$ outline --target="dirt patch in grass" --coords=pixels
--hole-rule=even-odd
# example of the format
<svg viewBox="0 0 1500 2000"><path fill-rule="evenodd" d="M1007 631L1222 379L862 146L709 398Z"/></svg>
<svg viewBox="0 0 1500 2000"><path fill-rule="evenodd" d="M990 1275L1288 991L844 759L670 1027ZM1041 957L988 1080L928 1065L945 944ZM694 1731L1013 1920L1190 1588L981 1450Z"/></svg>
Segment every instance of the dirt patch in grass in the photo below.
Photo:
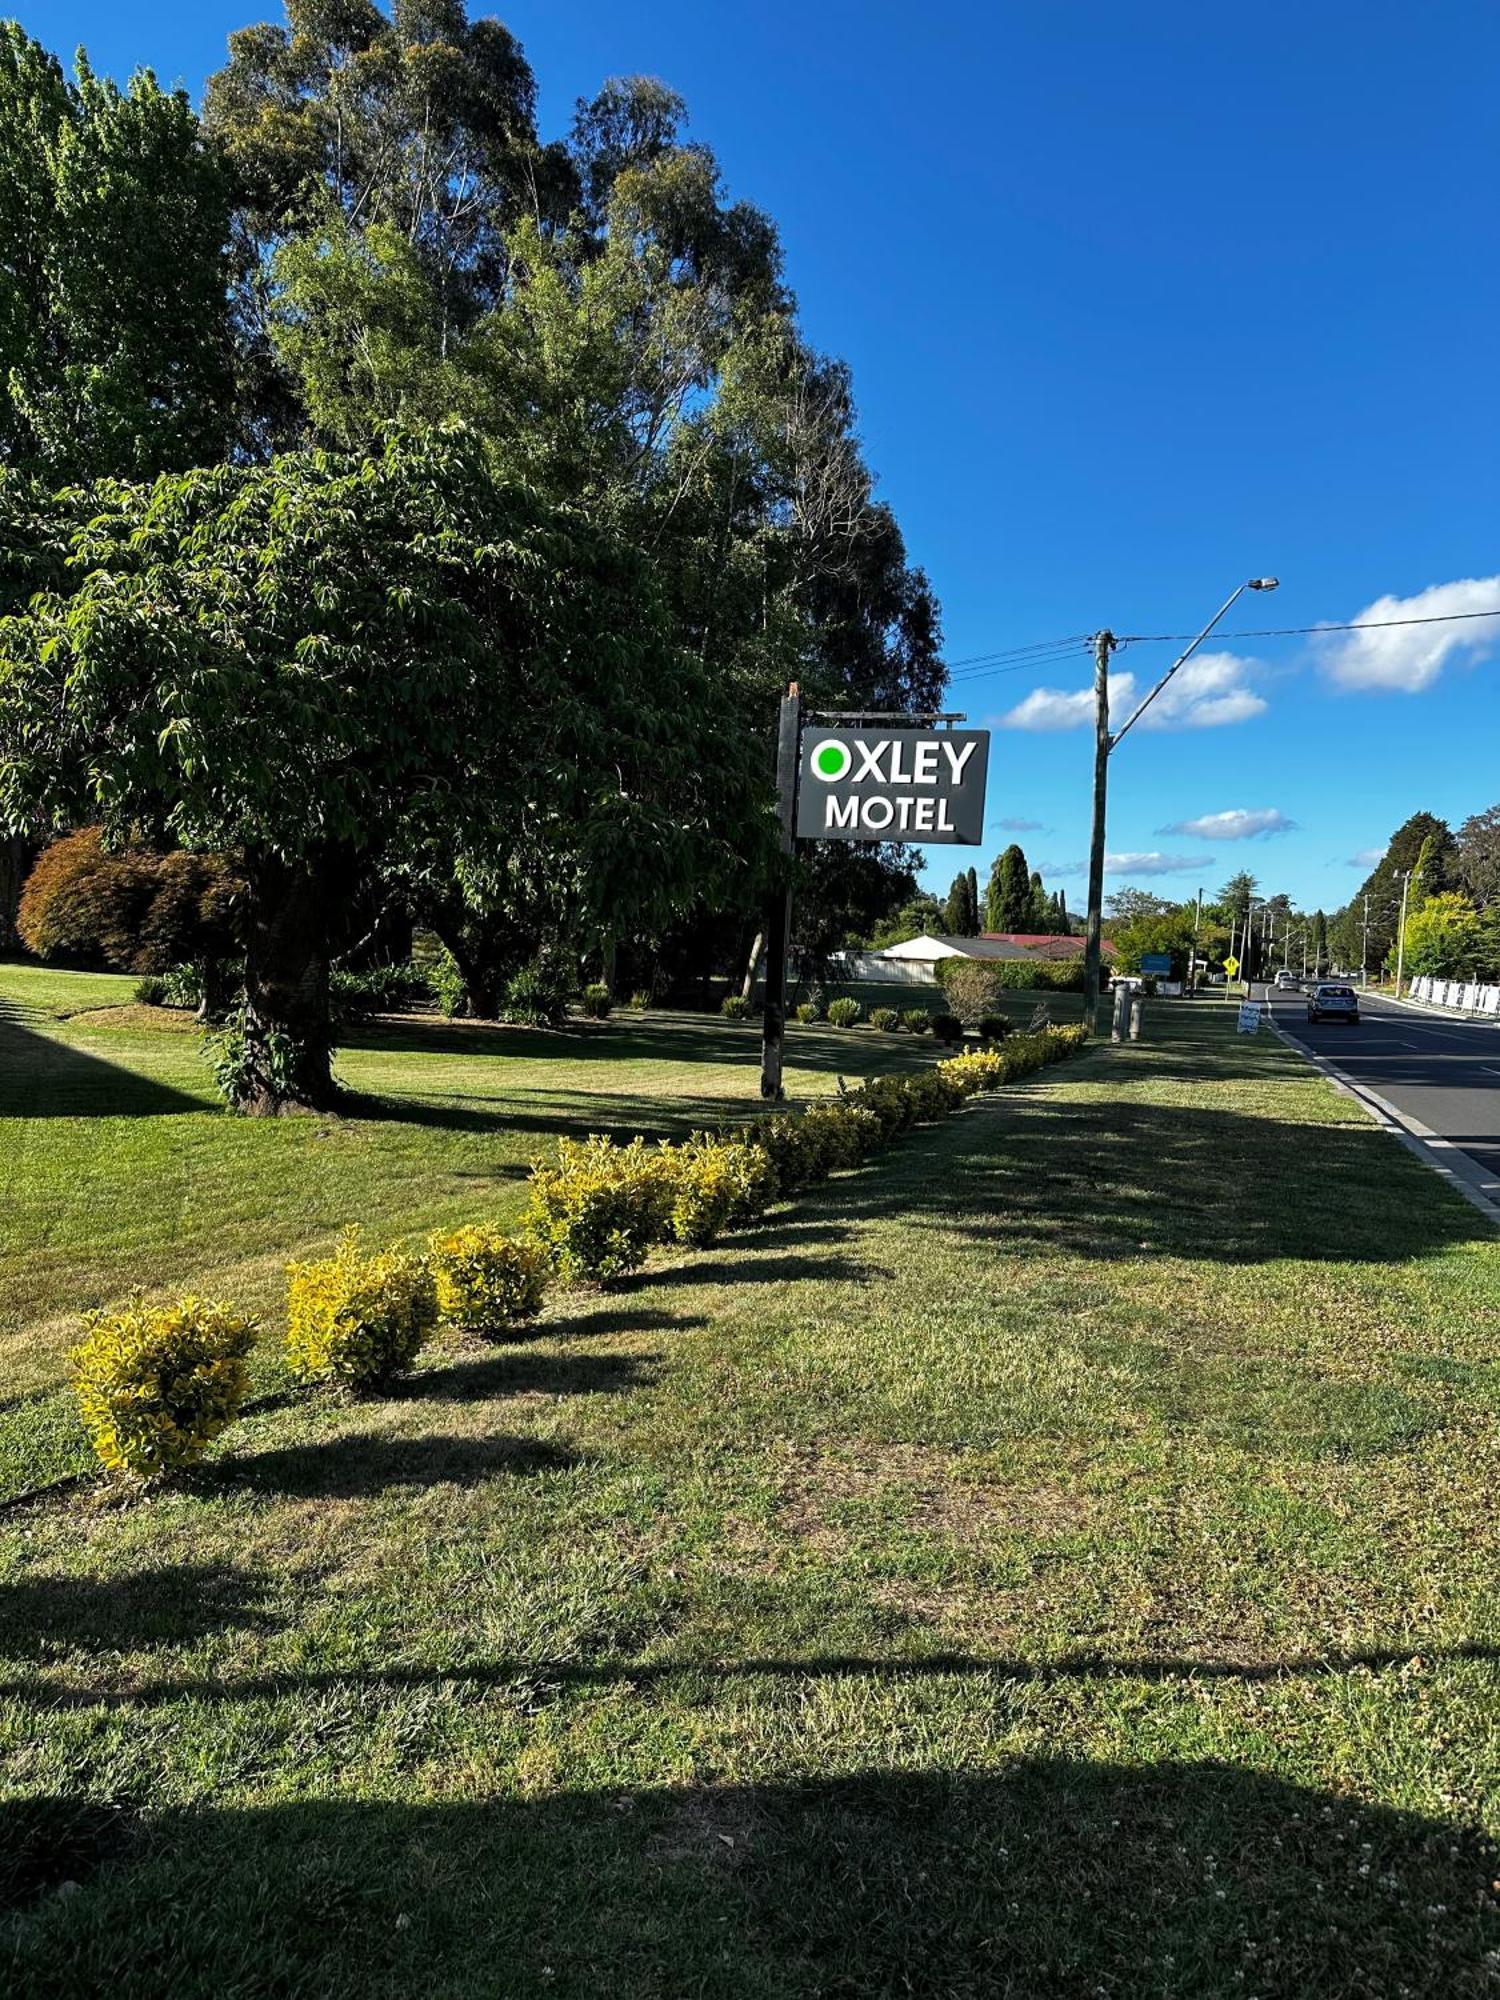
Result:
<svg viewBox="0 0 1500 2000"><path fill-rule="evenodd" d="M1091 1512L1092 1499L1075 1486L1046 1482L1017 1486L980 1475L967 1455L946 1448L908 1443L865 1444L848 1450L790 1448L777 1515L783 1528L810 1541L845 1540L850 1513L872 1507L884 1515L895 1514L905 1528L963 1542L992 1537L997 1533L1042 1538L1078 1530Z"/></svg>
<svg viewBox="0 0 1500 2000"><path fill-rule="evenodd" d="M78 1027L111 1029L124 1028L181 1034L196 1032L200 1025L193 1011L186 1009L169 1009L134 1003L59 1012L56 1017Z"/></svg>

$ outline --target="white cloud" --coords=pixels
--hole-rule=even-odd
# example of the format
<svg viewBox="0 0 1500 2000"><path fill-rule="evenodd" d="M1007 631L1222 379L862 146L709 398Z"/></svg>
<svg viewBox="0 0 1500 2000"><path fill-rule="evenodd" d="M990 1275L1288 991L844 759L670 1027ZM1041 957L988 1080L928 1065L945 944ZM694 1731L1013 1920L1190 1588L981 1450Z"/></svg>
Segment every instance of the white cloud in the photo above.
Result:
<svg viewBox="0 0 1500 2000"><path fill-rule="evenodd" d="M1139 727L1159 730L1216 727L1248 720L1264 712L1267 704L1244 679L1257 663L1229 653L1197 654L1184 664L1143 716ZM1031 731L1059 731L1093 724L1094 699L1091 687L1076 691L1037 688L999 719L1000 726ZM1151 683L1125 670L1110 677L1111 721L1117 730L1129 717Z"/></svg>
<svg viewBox="0 0 1500 2000"><path fill-rule="evenodd" d="M1221 726L1248 720L1264 712L1268 703L1245 683L1245 675L1257 664L1230 653L1199 653L1185 663L1142 718L1141 728L1199 728Z"/></svg>
<svg viewBox="0 0 1500 2000"><path fill-rule="evenodd" d="M1384 846L1361 849L1347 859L1345 866L1367 871L1377 865L1388 849Z"/></svg>
<svg viewBox="0 0 1500 2000"><path fill-rule="evenodd" d="M1106 853L1105 872L1111 875L1134 875L1155 876L1186 872L1195 872L1213 866L1213 857L1204 855L1175 855L1155 851L1139 852Z"/></svg>
<svg viewBox="0 0 1500 2000"><path fill-rule="evenodd" d="M1260 837L1294 830L1297 825L1277 808L1229 809L1176 823L1159 829L1163 834L1184 835L1206 840L1236 840Z"/></svg>
<svg viewBox="0 0 1500 2000"><path fill-rule="evenodd" d="M1151 876L1196 871L1214 866L1212 855L1175 855L1154 851L1142 852L1106 852L1105 869L1108 875L1140 875ZM1062 861L1040 861L1035 864L1045 880L1060 877L1087 875L1087 862L1082 860Z"/></svg>
<svg viewBox="0 0 1500 2000"><path fill-rule="evenodd" d="M996 824L1000 829L1016 832L1032 832L1045 830L1044 823L1024 817L1007 817L999 820Z"/></svg>
<svg viewBox="0 0 1500 2000"><path fill-rule="evenodd" d="M1451 623L1388 625L1384 628L1331 634L1315 642L1325 672L1341 687L1385 689L1416 693L1433 683L1450 657L1465 652L1474 660L1484 656L1500 644L1500 617L1483 617ZM1407 598L1385 595L1357 614L1354 623L1444 617L1461 613L1500 612L1500 576L1437 584Z"/></svg>
<svg viewBox="0 0 1500 2000"><path fill-rule="evenodd" d="M1032 731L1057 731L1092 724L1094 716L1094 692L1090 687L1076 692L1042 688L1033 690L1014 708L999 719L1001 726ZM1127 672L1109 676L1111 715L1127 713L1135 688L1135 677Z"/></svg>

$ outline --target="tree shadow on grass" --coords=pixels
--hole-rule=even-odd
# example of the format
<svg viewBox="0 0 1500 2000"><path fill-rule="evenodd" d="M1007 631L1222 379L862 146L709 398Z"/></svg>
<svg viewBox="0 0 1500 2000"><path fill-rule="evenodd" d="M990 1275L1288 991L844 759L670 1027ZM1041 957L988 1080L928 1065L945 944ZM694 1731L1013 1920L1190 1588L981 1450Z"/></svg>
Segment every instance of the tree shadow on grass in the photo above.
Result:
<svg viewBox="0 0 1500 2000"><path fill-rule="evenodd" d="M27 1994L205 1995L246 1990L272 1965L280 1991L326 1995L500 1992L510 1995L633 1999L923 1995L1052 2000L1103 1993L1129 2000L1211 2000L1251 1992L1270 2000L1475 2000L1493 1990L1494 1849L1469 1828L1218 1762L1117 1765L1060 1756L1030 1756L990 1772L864 1768L833 1778L595 1791L441 1804L311 1799L248 1809L207 1806L155 1813L149 1840L99 1826L104 1850L75 1896L39 1899L57 1834L69 1842L74 1881L89 1864L77 1801L47 1797L10 1800L0 1823L5 1851L33 1859L21 1877L30 1920L14 1933L13 1975Z"/></svg>
<svg viewBox="0 0 1500 2000"><path fill-rule="evenodd" d="M742 1109L747 1116L755 1107L749 1099L742 1108L721 1097L652 1096L582 1092L547 1092L547 1102L563 1107L555 1112L540 1111L518 1096L498 1089L489 1100L493 1110L476 1101L486 1094L477 1090L451 1102L428 1096L408 1097L349 1091L341 1097L340 1113L351 1120L402 1124L437 1129L493 1134L512 1132L534 1134L539 1141L598 1132L619 1139L683 1136L690 1129L721 1125ZM519 1162L506 1170L522 1176L530 1170Z"/></svg>
<svg viewBox="0 0 1500 2000"><path fill-rule="evenodd" d="M59 1037L33 1032L26 1024L25 1011L7 999L0 999L0 1118L89 1117L142 1117L186 1113L206 1114L212 1108L207 1102L127 1067L100 1058Z"/></svg>
<svg viewBox="0 0 1500 2000"><path fill-rule="evenodd" d="M655 1289L662 1286L728 1286L742 1284L790 1284L808 1282L861 1284L887 1281L895 1274L872 1262L836 1255L807 1256L779 1251L774 1230L764 1237L761 1253L738 1257L721 1250L689 1263L651 1268L623 1281L619 1289Z"/></svg>
<svg viewBox="0 0 1500 2000"><path fill-rule="evenodd" d="M1372 1124L1314 1124L1209 1108L1202 1104L1165 1105L1126 1097L1064 1098L1032 1085L983 1100L946 1129L922 1128L857 1176L838 1178L801 1199L809 1220L856 1223L900 1216L931 1223L997 1253L1135 1260L1149 1254L1240 1265L1278 1259L1391 1263L1470 1243L1484 1232L1472 1213Z"/></svg>
<svg viewBox="0 0 1500 2000"><path fill-rule="evenodd" d="M656 1378L657 1355L546 1355L507 1346L490 1354L414 1375L401 1384L401 1394L414 1400L467 1402L503 1396L534 1395L566 1396L620 1392L651 1384Z"/></svg>
<svg viewBox="0 0 1500 2000"><path fill-rule="evenodd" d="M559 1316L539 1323L536 1330L539 1335L552 1338L597 1338L654 1331L683 1332L700 1329L710 1323L704 1314L682 1313L618 1303L607 1295L600 1295L598 1302L566 1308Z"/></svg>
<svg viewBox="0 0 1500 2000"><path fill-rule="evenodd" d="M401 1438L367 1433L352 1433L312 1443L249 1454L228 1453L213 1464L218 1483L296 1497L355 1498L405 1486L476 1485L498 1477L528 1476L566 1470L580 1462L575 1454L553 1443L523 1436Z"/></svg>
<svg viewBox="0 0 1500 2000"><path fill-rule="evenodd" d="M189 1643L229 1628L268 1628L276 1622L267 1608L268 1580L256 1573L225 1566L189 1565L148 1569L106 1580L87 1577L27 1577L0 1586L0 1656L42 1658L79 1649L102 1651Z"/></svg>

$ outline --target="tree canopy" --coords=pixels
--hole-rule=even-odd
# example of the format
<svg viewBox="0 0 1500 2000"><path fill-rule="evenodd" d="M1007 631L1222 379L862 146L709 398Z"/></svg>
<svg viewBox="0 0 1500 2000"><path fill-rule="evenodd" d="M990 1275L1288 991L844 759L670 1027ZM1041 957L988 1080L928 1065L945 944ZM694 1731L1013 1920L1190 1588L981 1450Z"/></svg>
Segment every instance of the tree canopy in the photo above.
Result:
<svg viewBox="0 0 1500 2000"><path fill-rule="evenodd" d="M74 79L14 22L0 22L0 461L60 484L106 476L141 477L220 459L229 442L233 394L226 285L231 183L222 161L204 141L184 93L163 93L148 70L135 75L127 92L94 75L81 54Z"/></svg>

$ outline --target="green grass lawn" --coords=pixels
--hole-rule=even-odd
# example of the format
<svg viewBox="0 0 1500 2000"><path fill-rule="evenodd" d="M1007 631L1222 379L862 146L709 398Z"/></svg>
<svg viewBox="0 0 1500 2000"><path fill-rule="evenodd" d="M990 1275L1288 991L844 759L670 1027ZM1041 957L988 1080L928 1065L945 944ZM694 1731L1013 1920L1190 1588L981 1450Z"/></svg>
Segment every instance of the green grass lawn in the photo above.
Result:
<svg viewBox="0 0 1500 2000"><path fill-rule="evenodd" d="M1497 1990L1500 1804L1499 1245L1478 1216L1279 1043L1235 1037L1230 1008L1152 1008L1149 1043L1098 1050L932 1128L716 1250L661 1258L623 1290L561 1298L523 1344L434 1349L411 1384L383 1400L280 1399L257 1408L181 1488L130 1503L79 1485L0 1513L0 1940L0 1983L28 1995L847 1996L1480 1996ZM649 1021L553 1053L518 1035L501 1062L452 1047L361 1047L342 1067L383 1104L488 1105L482 1130L383 1116L338 1155L343 1182L395 1229L516 1194L503 1107L566 1120L573 1092L665 1131L744 1087L730 1030ZM135 1131L160 1183L200 1122L199 1173L221 1147L245 1149L217 1184L225 1231L244 1229L234 1191L255 1195L259 1232L218 1268L281 1255L287 1213L334 1200L312 1120L256 1129L157 1103L111 1119L113 1141L49 1140L63 1232L111 1228L157 1283L171 1254L123 1142ZM23 1027L157 1090L199 1095L191 1048L159 1033L31 1019ZM179 1179L184 1281L212 1262L213 1203L186 1196ZM848 1035L825 1058L851 1070L876 1037ZM58 1301L69 1257L42 1266ZM85 1185L96 1226L68 1208Z"/></svg>

